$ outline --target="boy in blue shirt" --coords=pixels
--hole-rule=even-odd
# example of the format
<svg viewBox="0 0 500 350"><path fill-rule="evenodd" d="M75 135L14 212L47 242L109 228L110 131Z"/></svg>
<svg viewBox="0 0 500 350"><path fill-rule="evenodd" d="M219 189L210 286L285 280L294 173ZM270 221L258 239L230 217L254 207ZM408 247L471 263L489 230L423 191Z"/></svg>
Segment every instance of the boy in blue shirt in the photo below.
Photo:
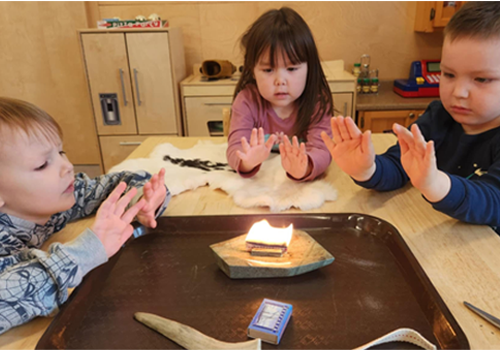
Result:
<svg viewBox="0 0 500 350"><path fill-rule="evenodd" d="M342 170L351 176L357 184L366 188L386 191L403 187L409 179L435 209L464 222L489 225L495 228L500 227L500 2L467 2L452 18L445 29L441 61L440 100L432 102L422 116L408 129L396 124L392 127L398 138L398 143L381 155L375 155L369 131L362 133L350 118L336 117L331 120L333 140L323 134L322 137L334 159Z"/></svg>
<svg viewBox="0 0 500 350"><path fill-rule="evenodd" d="M164 184L164 170L152 177L146 173L137 174L125 172L105 175L92 179L81 173L74 176L72 165L62 150L62 133L58 124L45 112L33 105L22 101L0 97L0 334L15 326L22 324L38 316L50 316L57 312L59 306L68 299L68 288L77 286L89 271L105 262L118 251L133 232L131 221L136 217L141 224L150 227L156 227L156 218L164 211L170 199L170 195ZM53 243L46 252L38 249L51 235L63 229L69 221L91 215L97 211L94 222L74 240L65 244ZM127 189L126 195L120 195Z"/></svg>

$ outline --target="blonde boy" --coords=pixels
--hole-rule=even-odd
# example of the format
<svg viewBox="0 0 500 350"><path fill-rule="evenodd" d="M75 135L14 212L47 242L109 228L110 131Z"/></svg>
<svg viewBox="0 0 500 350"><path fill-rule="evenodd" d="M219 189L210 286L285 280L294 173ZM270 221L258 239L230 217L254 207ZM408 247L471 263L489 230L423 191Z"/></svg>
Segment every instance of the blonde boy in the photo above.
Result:
<svg viewBox="0 0 500 350"><path fill-rule="evenodd" d="M163 212L171 196L163 183L164 170L152 177L148 174L120 173L105 175L92 179L81 173L74 176L72 165L62 150L62 133L58 124L46 113L35 106L19 100L0 97L0 334L37 316L52 316L68 298L67 289L78 285L87 272L105 262L116 253L134 231L130 223L135 217L144 225L155 228L156 224L155 218ZM94 222L74 240L65 244L55 243L45 252L38 249L47 238L64 227L70 221L90 215L97 212ZM127 188L127 193L120 197Z"/></svg>
<svg viewBox="0 0 500 350"><path fill-rule="evenodd" d="M331 120L333 140L324 135L322 137L337 164L361 186L383 191L400 188L410 181L434 208L454 218L471 223L490 225L496 229L500 223L500 2L467 2L452 18L446 28L441 61L440 100L431 103L422 117L415 122L409 130L396 124L392 127L400 142L382 155L375 155L369 131L362 134L350 118L337 117Z"/></svg>

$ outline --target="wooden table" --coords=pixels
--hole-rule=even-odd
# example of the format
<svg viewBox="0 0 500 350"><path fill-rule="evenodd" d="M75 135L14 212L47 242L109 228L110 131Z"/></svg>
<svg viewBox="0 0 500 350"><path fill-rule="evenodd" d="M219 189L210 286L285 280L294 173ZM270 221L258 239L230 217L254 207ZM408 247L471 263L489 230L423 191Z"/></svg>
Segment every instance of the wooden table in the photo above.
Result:
<svg viewBox="0 0 500 350"><path fill-rule="evenodd" d="M318 209L307 211L309 213L341 213L352 212L373 215L392 223L399 231L465 333L472 349L500 349L500 331L465 308L462 303L465 300L494 315L500 317L500 237L488 227L461 223L434 210L411 185L396 191L388 192L377 192L364 189L358 186L333 163L328 170L327 179L338 189L338 199L334 202L328 202ZM222 191L215 191L205 187L183 193L173 198L164 214L166 216L207 215L231 215L260 214L269 212L267 208L246 209L235 206L232 200ZM11 330L0 337L0 349L33 349L45 330L51 322L51 318L38 318L25 325ZM180 148L191 148L200 138L150 137L128 157L131 158L145 157L160 143L169 142ZM44 248L54 241L64 242L80 233L92 219L86 219L69 225L45 243ZM380 153L395 142L395 136L388 134L373 134L376 152ZM214 142L220 143L225 142L224 138L213 138ZM285 213L299 213L299 210L291 209Z"/></svg>

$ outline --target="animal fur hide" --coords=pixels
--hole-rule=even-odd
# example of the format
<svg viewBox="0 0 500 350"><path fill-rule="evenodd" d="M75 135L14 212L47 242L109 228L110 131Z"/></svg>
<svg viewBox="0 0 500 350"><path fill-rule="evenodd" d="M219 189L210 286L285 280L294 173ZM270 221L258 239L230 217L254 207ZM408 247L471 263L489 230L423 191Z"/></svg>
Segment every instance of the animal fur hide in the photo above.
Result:
<svg viewBox="0 0 500 350"><path fill-rule="evenodd" d="M131 159L114 166L109 172L144 170L152 174L157 173L162 167L166 169L165 182L173 196L188 190L192 190L207 184L211 189L220 189L226 192L234 201L236 205L246 208L257 207L269 207L272 212L278 212L294 207L303 210L318 208L326 201L334 201L337 197L337 192L328 181L320 180L300 183L289 179L281 165L281 160L279 154L271 153L270 157L262 164L259 172L253 178L243 178L230 168L227 162L226 155L227 143L221 144L215 144L210 141L200 141L195 146L189 149L179 149L168 143L158 145L153 151L148 158Z"/></svg>

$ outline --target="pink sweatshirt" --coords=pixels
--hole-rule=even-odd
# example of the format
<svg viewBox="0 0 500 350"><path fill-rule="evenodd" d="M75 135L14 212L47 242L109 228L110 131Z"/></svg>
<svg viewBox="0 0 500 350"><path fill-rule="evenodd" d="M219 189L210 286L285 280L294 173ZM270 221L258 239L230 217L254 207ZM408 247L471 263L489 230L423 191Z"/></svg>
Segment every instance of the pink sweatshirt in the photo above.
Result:
<svg viewBox="0 0 500 350"><path fill-rule="evenodd" d="M241 161L235 152L238 150L242 151L241 138L245 137L249 142L252 129L262 127L266 135L282 132L291 138L294 126L297 116L297 109L293 112L291 116L285 119L279 118L273 109L270 103L261 97L256 86L252 84L245 87L236 97L232 105L231 119L228 140L227 158L229 164L233 169L238 170ZM331 132L330 121L331 115L325 115L319 123L311 125L307 132L306 152L312 164L312 171L310 175L299 181L306 181L313 180L324 172L331 162L331 156L320 135L323 130L331 137ZM260 164L251 173L239 174L244 177L252 177L260 170Z"/></svg>

